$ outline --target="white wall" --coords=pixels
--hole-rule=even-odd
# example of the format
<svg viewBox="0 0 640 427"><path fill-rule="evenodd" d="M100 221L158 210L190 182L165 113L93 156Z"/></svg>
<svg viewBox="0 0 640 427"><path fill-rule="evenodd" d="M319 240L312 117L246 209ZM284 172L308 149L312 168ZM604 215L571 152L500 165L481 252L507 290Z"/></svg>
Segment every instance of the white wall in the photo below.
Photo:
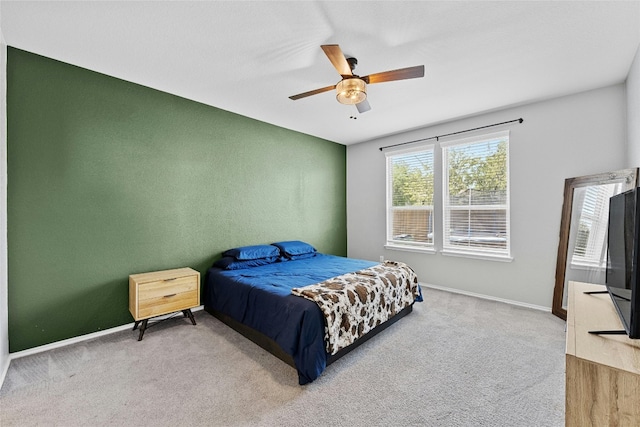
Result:
<svg viewBox="0 0 640 427"><path fill-rule="evenodd" d="M627 97L627 135L628 139L627 154L627 167L635 167L640 165L640 46L637 51L629 72L626 83Z"/></svg>
<svg viewBox="0 0 640 427"><path fill-rule="evenodd" d="M626 109L625 86L621 84L574 95L502 110L347 147L347 201L348 257L378 260L380 256L406 262L413 267L422 283L434 285L540 307L551 307L554 282L564 179L574 177L626 168ZM512 262L500 262L384 249L385 239L385 158L379 147L520 118L524 119L523 123L487 129L487 133L507 128L511 130L510 147ZM438 229L442 230L440 214L436 219Z"/></svg>
<svg viewBox="0 0 640 427"><path fill-rule="evenodd" d="M7 48L0 26L0 386L1 386L9 365L8 326L8 307L7 290L8 286L7 265L7 150L6 137L7 133L6 122L6 62Z"/></svg>

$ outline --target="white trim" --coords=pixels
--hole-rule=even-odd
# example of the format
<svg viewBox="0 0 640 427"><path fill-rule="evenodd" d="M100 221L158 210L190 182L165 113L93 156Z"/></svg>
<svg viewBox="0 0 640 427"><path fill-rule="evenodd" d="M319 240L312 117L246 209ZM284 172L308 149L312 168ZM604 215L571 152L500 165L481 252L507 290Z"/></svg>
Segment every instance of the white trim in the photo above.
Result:
<svg viewBox="0 0 640 427"><path fill-rule="evenodd" d="M423 210L431 213L430 217L432 218L436 210L432 200L432 205L407 206L393 207L393 180L392 165L394 158L410 154L421 154L428 153L431 155L432 167L435 167L435 144L431 143L424 143L417 146L407 147L403 147L389 152L385 152L385 188L386 194L385 201L386 223L386 240L388 245L394 245L393 232L393 225L394 211L399 210ZM428 247L433 247L433 238L432 243L422 242L417 242ZM434 187L434 192L433 196L435 197L435 184ZM435 169L433 172L435 179Z"/></svg>
<svg viewBox="0 0 640 427"><path fill-rule="evenodd" d="M385 249L402 251L413 252L432 254L434 254L437 252L433 246L412 246L406 245L408 246L403 246L391 244L385 244L384 247Z"/></svg>
<svg viewBox="0 0 640 427"><path fill-rule="evenodd" d="M7 358L5 360L4 366L1 368L0 373L0 387L1 389L7 374L7 373L12 359L10 353Z"/></svg>
<svg viewBox="0 0 640 427"><path fill-rule="evenodd" d="M449 255L481 259L511 262L513 259L511 255L511 205L510 194L511 190L510 175L510 130L503 131L452 140L445 142L440 142L442 169L442 183L441 187L442 201L441 205L442 219L442 255ZM473 210L498 209L505 209L506 233L506 248L498 252L480 248L466 252L462 249L458 250L451 247L450 236L450 217L447 213L456 210L464 210L471 207L450 207L449 192L449 171L448 148L460 145L478 144L484 142L504 140L505 138L507 142L506 149L506 175L507 179L506 198L506 203L502 205L473 206Z"/></svg>
<svg viewBox="0 0 640 427"><path fill-rule="evenodd" d="M508 304L537 310L547 312L551 312L551 307L535 305L518 301L510 300L477 293L470 292L458 289L439 286L430 284L420 283L420 286L427 288L430 288L447 292L459 294L494 301Z"/></svg>
<svg viewBox="0 0 640 427"><path fill-rule="evenodd" d="M398 155L404 153L409 153L417 151L424 151L429 149L434 150L435 148L435 143L431 142L425 142L423 143L412 143L410 147L398 147L385 149L384 152L386 157Z"/></svg>
<svg viewBox="0 0 640 427"><path fill-rule="evenodd" d="M63 340L40 346L9 354L10 360L12 360L23 357L75 344L92 339L131 329L133 328L134 322L104 330L75 337ZM152 318L159 321L170 318L178 312L168 314ZM202 305L191 309L192 312L201 310L204 308Z"/></svg>
<svg viewBox="0 0 640 427"><path fill-rule="evenodd" d="M87 334L72 338L56 342L9 354L9 357L5 365L0 372L0 388L4 382L11 360L12 360L67 346L121 331L132 329L134 322L94 333ZM550 307L541 306L475 293L453 288L439 286L420 282L421 287L427 288L489 300L508 304L523 307L548 312L552 312ZM171 317L174 313L163 316L160 316L154 319L162 320ZM203 305L192 309L192 311L198 311L203 309ZM393 249L405 250L405 248L388 248Z"/></svg>
<svg viewBox="0 0 640 427"><path fill-rule="evenodd" d="M0 30L0 142L0 366L0 388L2 385L10 363L8 329L9 322L8 317L8 272L7 221L7 182L8 172L7 149L7 107L6 103L7 93L7 45L1 27Z"/></svg>
<svg viewBox="0 0 640 427"><path fill-rule="evenodd" d="M593 265L588 263L576 262L571 262L569 265L570 269L575 270L585 270L590 271L592 270L601 273L605 271L606 271L607 267L606 265Z"/></svg>
<svg viewBox="0 0 640 427"><path fill-rule="evenodd" d="M470 137L453 139L445 142L441 141L439 143L440 147L447 147L455 145L476 143L478 142L491 141L507 137L508 139L510 136L510 129L502 131L474 136Z"/></svg>
<svg viewBox="0 0 640 427"><path fill-rule="evenodd" d="M448 249L444 249L439 252L445 256L450 256L461 257L502 262L511 262L515 259L511 256L500 254L491 254L487 252L456 251Z"/></svg>

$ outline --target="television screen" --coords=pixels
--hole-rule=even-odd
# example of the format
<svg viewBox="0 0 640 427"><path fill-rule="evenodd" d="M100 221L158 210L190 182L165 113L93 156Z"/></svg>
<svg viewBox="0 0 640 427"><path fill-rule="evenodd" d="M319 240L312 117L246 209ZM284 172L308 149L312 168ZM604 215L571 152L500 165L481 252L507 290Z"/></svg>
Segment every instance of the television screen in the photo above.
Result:
<svg viewBox="0 0 640 427"><path fill-rule="evenodd" d="M635 314L639 307L640 301L633 301L638 298L637 290L638 247L639 217L637 213L640 207L637 198L640 193L635 189L617 195L610 198L610 204L608 234L608 252L606 281L607 289L628 335L632 338L640 338L640 329Z"/></svg>

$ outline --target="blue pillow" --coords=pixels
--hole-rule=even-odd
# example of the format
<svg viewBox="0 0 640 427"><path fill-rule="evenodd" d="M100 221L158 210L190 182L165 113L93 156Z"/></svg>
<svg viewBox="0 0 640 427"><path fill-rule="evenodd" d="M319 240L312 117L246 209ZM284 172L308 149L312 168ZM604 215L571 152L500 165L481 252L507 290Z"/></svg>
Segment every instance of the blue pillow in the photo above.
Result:
<svg viewBox="0 0 640 427"><path fill-rule="evenodd" d="M309 254L315 254L316 250L314 247L307 243L300 241L284 241L271 244L280 249L283 255L289 258L293 256Z"/></svg>
<svg viewBox="0 0 640 427"><path fill-rule="evenodd" d="M313 253L309 253L297 255L288 255L285 259L289 260L293 260L304 259L314 257L316 256L316 252L311 252Z"/></svg>
<svg viewBox="0 0 640 427"><path fill-rule="evenodd" d="M233 257L237 260L253 260L271 257L278 257L280 253L279 249L271 245L254 245L252 246L247 246L230 249L222 253L222 257Z"/></svg>
<svg viewBox="0 0 640 427"><path fill-rule="evenodd" d="M263 258L251 260L238 260L233 257L227 256L215 261L212 267L216 267L227 270L235 270L260 266L270 264L278 261L280 257L279 256Z"/></svg>

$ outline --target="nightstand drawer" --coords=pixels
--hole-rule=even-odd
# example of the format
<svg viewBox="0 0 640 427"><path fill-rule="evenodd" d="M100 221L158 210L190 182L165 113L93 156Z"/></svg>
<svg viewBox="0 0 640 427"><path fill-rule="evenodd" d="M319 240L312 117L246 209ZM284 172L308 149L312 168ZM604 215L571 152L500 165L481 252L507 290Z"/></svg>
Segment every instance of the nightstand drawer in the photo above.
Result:
<svg viewBox="0 0 640 427"><path fill-rule="evenodd" d="M182 309L189 308L199 305L198 300L198 294L196 288L193 286L193 290L179 293L171 292L171 288L166 290L171 293L161 296L157 296L150 298L142 299L142 291L140 295L141 298L138 307L138 314L139 318L146 318L182 310ZM147 292L147 294L156 294L156 288L151 292Z"/></svg>
<svg viewBox="0 0 640 427"><path fill-rule="evenodd" d="M196 276L188 276L186 277L180 277L139 284L138 287L138 298L141 305L145 299L146 300L159 298L174 294L178 294L197 290Z"/></svg>

